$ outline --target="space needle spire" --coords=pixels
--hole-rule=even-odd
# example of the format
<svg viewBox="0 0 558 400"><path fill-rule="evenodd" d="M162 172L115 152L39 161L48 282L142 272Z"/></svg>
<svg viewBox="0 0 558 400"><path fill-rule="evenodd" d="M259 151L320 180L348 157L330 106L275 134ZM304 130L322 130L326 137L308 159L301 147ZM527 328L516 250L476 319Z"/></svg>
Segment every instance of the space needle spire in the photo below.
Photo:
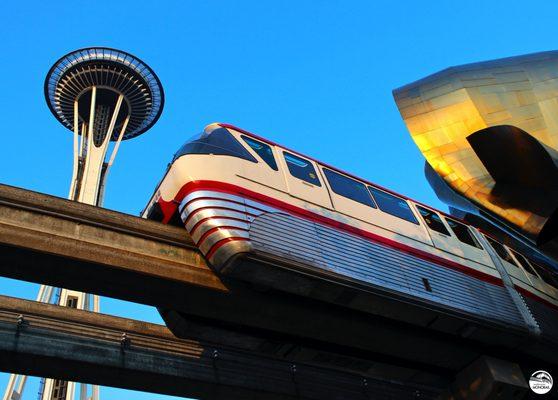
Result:
<svg viewBox="0 0 558 400"><path fill-rule="evenodd" d="M68 199L102 207L103 202L106 179L122 141L137 137L151 128L160 117L164 104L164 93L160 80L149 66L139 59L123 51L101 47L92 47L73 51L59 59L50 69L45 79L44 93L49 109L62 125L73 132L73 170ZM60 305L99 312L99 297L66 289L56 289L42 285L36 301L51 303L56 292L55 302ZM39 400L73 400L77 384L56 379L42 379ZM11 374L3 400L20 400L27 377ZM81 384L80 400L98 400L98 388L94 386L89 394L87 385Z"/></svg>

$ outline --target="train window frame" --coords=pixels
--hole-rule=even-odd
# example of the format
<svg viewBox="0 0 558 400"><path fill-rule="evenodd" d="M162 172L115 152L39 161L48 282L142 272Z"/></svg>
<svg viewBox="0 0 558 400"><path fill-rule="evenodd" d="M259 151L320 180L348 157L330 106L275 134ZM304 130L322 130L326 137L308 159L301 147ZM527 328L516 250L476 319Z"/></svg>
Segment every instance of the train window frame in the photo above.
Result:
<svg viewBox="0 0 558 400"><path fill-rule="evenodd" d="M416 207L422 219L429 230L433 231L448 237L451 237L451 233L443 222L443 218L437 212L433 210L418 204L415 204ZM437 229L438 224L432 224L430 220L425 218L427 217L420 211L422 210L430 213L439 219L439 221L434 221L443 227L443 230Z"/></svg>
<svg viewBox="0 0 558 400"><path fill-rule="evenodd" d="M550 286L557 290L558 290L558 273L554 272L549 268L538 263L532 260L531 258L525 257L530 264L537 273L541 280Z"/></svg>
<svg viewBox="0 0 558 400"><path fill-rule="evenodd" d="M416 225L420 225L420 223L413 211L408 201L404 198L377 188L373 186L367 185L368 190L373 200L377 206L377 208L385 213L414 224ZM399 201L399 205L405 204L406 208L405 208L408 212L407 214L411 216L411 218L407 218L404 216L391 211L388 207L383 206L388 203L382 201L378 201L376 194L379 194L379 197L385 199L395 199Z"/></svg>
<svg viewBox="0 0 558 400"><path fill-rule="evenodd" d="M272 170L278 171L278 166L274 154L273 150L271 146L263 142L248 136L244 135L240 135L241 139L266 163ZM259 149L253 146L253 144L261 146L261 148ZM262 152L261 150L265 150Z"/></svg>
<svg viewBox="0 0 558 400"><path fill-rule="evenodd" d="M511 253L503 244L492 238L486 235L485 234L485 239L486 237L487 241L492 248L496 253L500 259L507 262L516 268L520 268L519 267L516 262ZM501 253L498 249L499 248L505 252L506 256L507 257L503 257Z"/></svg>
<svg viewBox="0 0 558 400"><path fill-rule="evenodd" d="M529 273L531 275L540 279L540 278L535 269L531 265L525 256L513 249L509 249L512 254L524 271ZM523 260L524 262L521 261Z"/></svg>
<svg viewBox="0 0 558 400"><path fill-rule="evenodd" d="M445 217L446 222L450 229L459 241L468 245L479 249L484 251L484 249L480 243L474 235L469 226L452 218ZM456 224L457 230L450 224L452 223ZM471 238L471 243L465 239L466 237ZM464 232L466 236L461 236Z"/></svg>
<svg viewBox="0 0 558 400"><path fill-rule="evenodd" d="M291 176L298 179L317 187L321 187L322 186L315 167L311 161L287 151L283 151L283 156L288 169ZM309 171L306 176L299 173L304 169ZM301 169L297 169L297 167Z"/></svg>
<svg viewBox="0 0 558 400"><path fill-rule="evenodd" d="M325 179L328 182L329 186L334 193L338 195L348 199L359 203L372 208L378 208L370 192L365 184L331 169L330 168L322 167ZM335 182L334 183L330 176L334 176L334 179L338 179L341 181L350 182L355 184L361 186L362 190L361 195L363 194L367 196L364 199L360 198L356 198L359 196L352 196L350 190L345 190L345 188L340 189L338 185L339 181ZM368 202L365 200L368 199Z"/></svg>
<svg viewBox="0 0 558 400"><path fill-rule="evenodd" d="M243 159L255 163L259 162L226 128L219 128L209 132L203 132L194 136L185 142L175 154L173 158L173 162L180 157L188 155L205 155L228 156Z"/></svg>

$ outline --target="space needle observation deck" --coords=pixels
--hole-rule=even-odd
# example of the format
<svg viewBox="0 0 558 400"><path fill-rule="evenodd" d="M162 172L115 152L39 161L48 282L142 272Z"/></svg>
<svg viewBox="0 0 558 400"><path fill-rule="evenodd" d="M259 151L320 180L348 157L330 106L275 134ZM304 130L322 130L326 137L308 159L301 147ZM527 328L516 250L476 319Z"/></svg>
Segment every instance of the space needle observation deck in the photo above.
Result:
<svg viewBox="0 0 558 400"><path fill-rule="evenodd" d="M123 51L100 47L93 47L74 51L62 57L52 66L45 80L44 90L47 103L52 113L65 127L74 132L74 162L72 180L69 197L78 201L101 206L107 172L113 162L121 141L133 138L142 134L152 127L160 117L164 104L164 94L162 86L157 76L149 66L137 58ZM107 159L107 152L110 142L114 143L111 155Z"/></svg>

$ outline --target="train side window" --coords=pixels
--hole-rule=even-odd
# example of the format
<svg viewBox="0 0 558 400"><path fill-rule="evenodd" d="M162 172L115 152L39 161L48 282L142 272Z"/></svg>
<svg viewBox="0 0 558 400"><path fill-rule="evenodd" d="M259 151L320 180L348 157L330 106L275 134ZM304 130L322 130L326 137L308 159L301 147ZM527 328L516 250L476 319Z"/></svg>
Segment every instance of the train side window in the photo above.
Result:
<svg viewBox="0 0 558 400"><path fill-rule="evenodd" d="M268 145L264 143L251 138L241 134L241 138L261 157L263 161L270 166L273 170L278 171L278 169L273 153L272 148Z"/></svg>
<svg viewBox="0 0 558 400"><path fill-rule="evenodd" d="M502 244L487 236L485 236L487 240L492 247L493 248L500 258L508 262L514 266L517 267L517 266L510 253L509 252Z"/></svg>
<svg viewBox="0 0 558 400"><path fill-rule="evenodd" d="M391 215L398 217L407 221L419 225L418 221L412 212L406 200L397 196L391 194L370 186L368 188L379 209Z"/></svg>
<svg viewBox="0 0 558 400"><path fill-rule="evenodd" d="M524 256L513 250L511 250L516 259L523 268L528 272L536 277L538 276L534 269L532 267Z"/></svg>
<svg viewBox="0 0 558 400"><path fill-rule="evenodd" d="M464 243L478 248L483 249L480 244L474 236L467 225L452 219L446 217L446 221L455 235L460 241Z"/></svg>
<svg viewBox="0 0 558 400"><path fill-rule="evenodd" d="M314 168L310 162L304 159L287 152L283 152L289 171L291 175L297 178L317 186L321 186L321 184Z"/></svg>
<svg viewBox="0 0 558 400"><path fill-rule="evenodd" d="M446 228L438 214L426 208L417 205L418 210L428 227L432 230L450 237L449 231Z"/></svg>
<svg viewBox="0 0 558 400"><path fill-rule="evenodd" d="M347 198L371 207L376 208L376 207L365 185L355 180L325 168L322 169L333 192Z"/></svg>
<svg viewBox="0 0 558 400"><path fill-rule="evenodd" d="M536 270L543 281L557 289L558 289L558 276L545 267L533 261L529 258L528 260L532 267Z"/></svg>

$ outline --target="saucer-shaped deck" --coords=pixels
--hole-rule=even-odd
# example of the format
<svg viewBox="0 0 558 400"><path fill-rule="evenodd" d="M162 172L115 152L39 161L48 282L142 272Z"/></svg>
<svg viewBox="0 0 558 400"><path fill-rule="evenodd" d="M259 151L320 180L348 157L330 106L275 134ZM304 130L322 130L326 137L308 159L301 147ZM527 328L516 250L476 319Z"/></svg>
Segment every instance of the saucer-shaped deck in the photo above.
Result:
<svg viewBox="0 0 558 400"><path fill-rule="evenodd" d="M59 59L50 70L45 81L45 95L49 108L58 120L69 129L73 131L74 115L74 104L76 100L80 103L79 118L88 119L84 114L90 112L85 105L89 103L87 96L91 97L91 91L93 87L97 87L97 95L96 104L111 104L115 102L113 98L121 93L124 97L124 106L130 118L122 139L129 139L137 136L148 130L160 117L164 103L164 94L162 86L158 78L151 68L137 58L123 51L107 48L93 47L74 51ZM123 121L119 120L116 127L122 126ZM115 133L111 139L116 140L115 136L119 129L115 129Z"/></svg>

